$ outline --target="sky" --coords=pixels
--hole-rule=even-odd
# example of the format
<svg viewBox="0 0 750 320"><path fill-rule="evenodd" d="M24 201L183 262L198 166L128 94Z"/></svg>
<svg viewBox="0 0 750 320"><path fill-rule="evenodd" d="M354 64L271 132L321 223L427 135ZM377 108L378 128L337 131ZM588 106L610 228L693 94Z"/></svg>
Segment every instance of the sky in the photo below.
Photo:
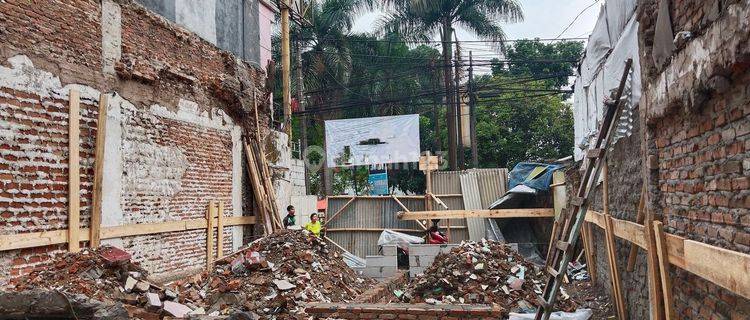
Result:
<svg viewBox="0 0 750 320"><path fill-rule="evenodd" d="M563 33L560 37L588 37L594 27L603 0L572 0L568 1L558 0L519 0L525 17L524 22L502 25L508 39L541 38L554 38L573 21L575 17L587 7L591 6L579 16L567 31ZM375 11L362 14L355 22L352 32L373 32L377 27L378 20L383 16L383 11ZM489 45L482 43L467 43L464 51L472 50L475 56L481 56L485 57L498 54ZM457 36L459 41L470 40L481 40L468 31L457 28ZM435 39L440 39L436 34Z"/></svg>

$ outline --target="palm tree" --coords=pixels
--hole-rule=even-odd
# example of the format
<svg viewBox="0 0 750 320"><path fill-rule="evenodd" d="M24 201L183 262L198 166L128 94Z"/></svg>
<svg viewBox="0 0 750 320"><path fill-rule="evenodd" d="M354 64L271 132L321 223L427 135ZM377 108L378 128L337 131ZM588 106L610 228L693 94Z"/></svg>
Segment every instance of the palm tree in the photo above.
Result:
<svg viewBox="0 0 750 320"><path fill-rule="evenodd" d="M293 84L297 89L301 85L306 91L317 92L309 94L306 100L310 102L311 107L325 106L341 99L341 95L325 93L323 89L342 84L347 83L351 72L352 64L349 47L347 41L355 19L362 10L372 7L373 0L323 0L322 2L316 1L311 2L304 19L312 23L309 27L299 28L296 24L292 30L292 37L300 42L297 50L304 51L301 55L301 63L295 62L296 68L302 68L303 74L303 83L297 83L296 78ZM301 126L302 132L303 146L307 146L307 117L303 115ZM331 190L330 182L323 169L323 189Z"/></svg>
<svg viewBox="0 0 750 320"><path fill-rule="evenodd" d="M451 87L452 73L450 68L452 55L451 42L453 38L454 24L473 32L481 38L498 42L498 47L502 48L502 42L506 38L499 21L514 22L524 20L520 4L515 0L385 0L385 5L390 11L381 22L383 32L396 32L405 37L417 40L424 40L432 38L435 34L439 34L442 44L442 53L445 71L444 76L444 87L446 91L446 103L449 111L445 113L449 139L449 163L452 170L457 169L457 149L456 114Z"/></svg>

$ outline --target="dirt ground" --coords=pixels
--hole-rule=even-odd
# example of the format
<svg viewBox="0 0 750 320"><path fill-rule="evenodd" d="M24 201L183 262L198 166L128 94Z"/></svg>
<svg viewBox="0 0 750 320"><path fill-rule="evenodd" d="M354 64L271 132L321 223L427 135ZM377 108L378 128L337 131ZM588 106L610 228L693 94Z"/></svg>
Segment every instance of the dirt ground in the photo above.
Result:
<svg viewBox="0 0 750 320"><path fill-rule="evenodd" d="M575 281L572 283L565 285L566 291L571 297L573 299L580 304L579 308L590 308L593 312L592 320L607 319L615 319L615 315L612 302L611 302L608 294L605 289L597 286L589 280L584 281Z"/></svg>

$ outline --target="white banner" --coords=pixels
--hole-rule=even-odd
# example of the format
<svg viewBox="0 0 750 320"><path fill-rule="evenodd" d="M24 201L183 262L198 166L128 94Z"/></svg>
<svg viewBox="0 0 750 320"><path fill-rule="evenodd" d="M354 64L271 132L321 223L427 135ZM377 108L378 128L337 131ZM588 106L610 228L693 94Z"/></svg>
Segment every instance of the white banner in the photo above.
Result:
<svg viewBox="0 0 750 320"><path fill-rule="evenodd" d="M419 114L408 115L335 120L325 121L326 156L327 167L367 165L394 163L415 162L419 161L420 151Z"/></svg>

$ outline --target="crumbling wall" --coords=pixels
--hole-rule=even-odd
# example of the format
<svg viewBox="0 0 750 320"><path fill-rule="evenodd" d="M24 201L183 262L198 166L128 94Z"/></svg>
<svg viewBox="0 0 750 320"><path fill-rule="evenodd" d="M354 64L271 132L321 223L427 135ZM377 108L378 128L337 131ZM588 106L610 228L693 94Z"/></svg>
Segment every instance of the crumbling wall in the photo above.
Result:
<svg viewBox="0 0 750 320"><path fill-rule="evenodd" d="M252 215L253 205L249 199L244 168L242 143L245 132L252 139L256 138L253 96L258 95L260 134L267 137L270 112L265 99L264 72L129 0L52 0L31 4L26 1L0 1L0 104L0 215L0 235L66 229L68 219L68 95L72 87L81 91L81 173L81 228L89 226L96 130L105 130L103 202L103 226L112 226L204 218L208 200L224 201L225 216ZM205 230L190 231L103 240L125 248L154 275L158 276L200 267L205 263ZM65 244L0 252L0 286L48 260L50 256L66 249ZM251 227L224 228L224 251L236 248L251 231ZM98 128L99 93L108 93L107 127Z"/></svg>
<svg viewBox="0 0 750 320"><path fill-rule="evenodd" d="M640 109L646 121L647 157L645 162L649 175L649 205L664 223L667 232L728 249L746 253L750 252L750 160L750 98L748 69L750 65L750 48L747 44L750 37L750 4L746 1L668 1L671 25L674 34L679 34L674 51L665 61L658 63L651 57L654 52L658 1L642 0L639 4L640 38L644 92ZM675 305L679 318L728 318L737 319L750 317L750 301L678 268L671 268ZM645 277L638 283L646 287Z"/></svg>

